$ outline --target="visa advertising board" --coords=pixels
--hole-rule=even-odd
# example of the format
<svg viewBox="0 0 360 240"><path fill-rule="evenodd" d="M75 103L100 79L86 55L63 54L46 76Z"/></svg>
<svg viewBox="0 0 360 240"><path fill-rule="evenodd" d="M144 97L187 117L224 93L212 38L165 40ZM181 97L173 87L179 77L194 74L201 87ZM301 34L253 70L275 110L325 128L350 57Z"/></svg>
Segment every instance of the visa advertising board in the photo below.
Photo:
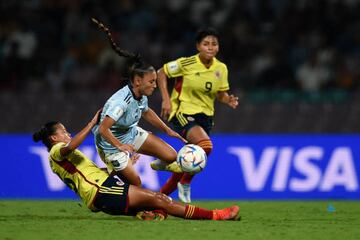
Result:
<svg viewBox="0 0 360 240"><path fill-rule="evenodd" d="M356 135L227 135L219 134L211 136L215 146L204 171L195 176L192 185L192 199L207 199L211 200L232 199L260 200L315 199L360 199L359 181L360 167L360 136ZM31 135L0 135L0 143L2 147L0 183L0 199L54 199L77 198L75 194L63 184L57 176L51 172L48 161L48 152L42 144L32 142ZM156 191L164 184L171 173L153 171L149 164L155 158L143 155L135 166L140 175L144 187ZM91 135L79 148L99 166L104 166L97 154ZM182 144L179 140L161 135L160 137L179 150ZM173 197L178 196L174 192Z"/></svg>

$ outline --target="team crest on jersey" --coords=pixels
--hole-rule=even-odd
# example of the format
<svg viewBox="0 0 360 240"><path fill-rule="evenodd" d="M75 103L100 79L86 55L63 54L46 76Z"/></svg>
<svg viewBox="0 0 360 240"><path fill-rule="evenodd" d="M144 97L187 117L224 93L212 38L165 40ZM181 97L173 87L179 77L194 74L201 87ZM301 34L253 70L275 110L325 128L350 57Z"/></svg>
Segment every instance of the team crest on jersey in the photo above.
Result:
<svg viewBox="0 0 360 240"><path fill-rule="evenodd" d="M179 66L177 62L175 61L171 62L168 63L168 68L170 72L174 72L178 70L179 68Z"/></svg>
<svg viewBox="0 0 360 240"><path fill-rule="evenodd" d="M221 76L220 71L216 70L215 73L216 78L219 79L220 79Z"/></svg>
<svg viewBox="0 0 360 240"><path fill-rule="evenodd" d="M119 118L120 117L123 115L123 109L121 109L118 105L115 109L115 111L114 111L116 116Z"/></svg>

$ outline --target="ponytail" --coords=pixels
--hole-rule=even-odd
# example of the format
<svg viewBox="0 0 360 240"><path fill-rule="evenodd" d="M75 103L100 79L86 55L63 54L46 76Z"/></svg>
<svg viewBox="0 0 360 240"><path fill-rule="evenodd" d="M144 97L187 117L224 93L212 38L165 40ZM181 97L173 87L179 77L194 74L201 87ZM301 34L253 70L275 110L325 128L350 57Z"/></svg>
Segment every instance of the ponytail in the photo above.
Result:
<svg viewBox="0 0 360 240"><path fill-rule="evenodd" d="M138 53L135 54L130 52L126 50L121 49L115 42L112 36L111 32L108 27L106 27L103 23L98 20L94 18L91 18L92 22L96 24L99 29L105 33L106 33L107 37L112 48L119 56L124 57L129 59L131 63L131 66L129 70L129 73L131 81L133 80L135 75L137 75L141 77L143 77L145 73L156 71L154 67L148 64L143 61L141 55Z"/></svg>

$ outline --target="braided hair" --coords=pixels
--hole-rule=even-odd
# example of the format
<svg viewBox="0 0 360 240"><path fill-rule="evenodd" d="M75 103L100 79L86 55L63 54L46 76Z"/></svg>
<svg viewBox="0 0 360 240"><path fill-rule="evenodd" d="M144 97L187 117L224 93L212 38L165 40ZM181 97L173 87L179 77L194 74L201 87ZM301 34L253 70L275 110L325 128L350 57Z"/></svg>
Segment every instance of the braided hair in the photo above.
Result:
<svg viewBox="0 0 360 240"><path fill-rule="evenodd" d="M34 142L38 142L41 140L43 144L47 147L48 151L50 151L52 144L50 138L50 136L54 135L56 131L56 127L55 126L61 122L52 121L47 123L43 126L42 126L40 130L34 133L32 137Z"/></svg>
<svg viewBox="0 0 360 240"><path fill-rule="evenodd" d="M92 22L96 24L99 29L105 33L106 33L107 37L112 48L119 56L124 57L129 59L132 64L131 65L129 69L129 76L132 82L136 75L142 77L143 77L145 73L147 73L155 71L155 68L151 65L143 61L142 56L138 53L134 54L126 50L121 49L115 42L112 36L111 32L108 27L106 27L103 23L98 20L94 18L91 18Z"/></svg>

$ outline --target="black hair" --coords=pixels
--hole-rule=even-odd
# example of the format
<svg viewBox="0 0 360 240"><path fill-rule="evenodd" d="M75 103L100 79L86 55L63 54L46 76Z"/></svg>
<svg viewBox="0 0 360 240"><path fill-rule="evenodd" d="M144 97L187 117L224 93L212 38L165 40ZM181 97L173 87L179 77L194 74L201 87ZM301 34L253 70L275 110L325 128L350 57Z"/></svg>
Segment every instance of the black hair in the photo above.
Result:
<svg viewBox="0 0 360 240"><path fill-rule="evenodd" d="M52 121L47 123L43 126L42 126L40 130L34 133L32 137L34 142L38 142L41 140L43 144L47 147L48 151L50 151L52 144L50 140L50 136L55 134L56 130L55 125L59 124L61 122Z"/></svg>
<svg viewBox="0 0 360 240"><path fill-rule="evenodd" d="M207 27L209 28L204 28L197 31L195 38L196 43L199 44L205 37L210 36L214 36L218 39L219 39L219 35L217 31L213 28Z"/></svg>
<svg viewBox="0 0 360 240"><path fill-rule="evenodd" d="M154 67L148 63L144 62L140 54L138 53L135 54L130 52L126 50L121 49L115 42L109 29L101 22L94 18L90 19L97 25L99 29L106 33L109 41L112 48L119 56L124 57L129 59L130 66L129 71L129 77L133 82L134 77L137 76L143 77L144 75L145 74L151 72L156 71Z"/></svg>

